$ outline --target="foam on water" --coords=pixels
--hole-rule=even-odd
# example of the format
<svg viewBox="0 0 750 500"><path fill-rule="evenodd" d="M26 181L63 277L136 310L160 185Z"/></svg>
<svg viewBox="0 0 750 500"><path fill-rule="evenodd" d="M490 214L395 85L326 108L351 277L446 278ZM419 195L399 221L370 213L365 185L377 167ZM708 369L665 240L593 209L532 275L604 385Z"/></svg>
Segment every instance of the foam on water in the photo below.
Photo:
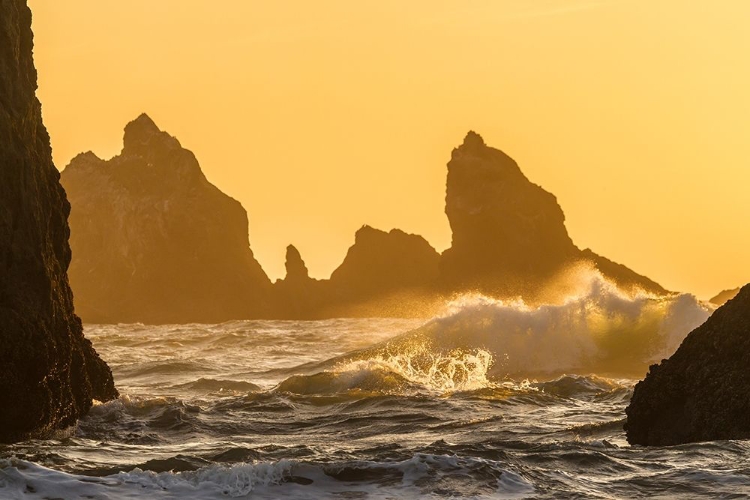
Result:
<svg viewBox="0 0 750 500"><path fill-rule="evenodd" d="M465 295L451 303L444 314L414 331L391 340L381 349L390 352L409 349L414 344L429 345L437 357L449 352L486 352L494 362L487 375L514 378L535 375L553 376L573 372L641 376L650 364L672 354L687 334L706 320L714 308L687 294L676 294L665 297L640 293L626 294L602 277L598 271L584 269L578 273L579 282L576 293L566 297L559 303L530 306L521 300L503 301L476 295Z"/></svg>
<svg viewBox="0 0 750 500"><path fill-rule="evenodd" d="M417 454L408 460L385 463L375 463L363 461L334 463L323 465L287 460L269 463L242 463L229 466L213 465L193 471L156 473L139 469L103 477L91 477L63 473L18 459L0 459L0 494L4 498L44 499L55 498L94 498L98 499L125 498L196 499L252 497L257 498L320 498L338 494L345 497L366 495L370 498L417 497L452 495L471 496L475 498L523 498L534 492L533 486L518 474L504 468L502 464L481 458L463 458L445 455Z"/></svg>

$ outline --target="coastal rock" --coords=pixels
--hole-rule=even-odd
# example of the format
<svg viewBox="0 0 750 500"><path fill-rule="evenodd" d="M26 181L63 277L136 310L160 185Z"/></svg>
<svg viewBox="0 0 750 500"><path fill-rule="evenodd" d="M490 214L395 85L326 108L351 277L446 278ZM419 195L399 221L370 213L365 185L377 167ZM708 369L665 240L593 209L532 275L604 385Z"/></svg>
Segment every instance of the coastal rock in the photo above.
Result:
<svg viewBox="0 0 750 500"><path fill-rule="evenodd" d="M350 247L343 262L332 274L330 279L331 285L341 297L367 298L399 290L424 288L433 285L438 275L439 254L422 236L406 233L396 228L387 232L365 225L356 232L354 245Z"/></svg>
<svg viewBox="0 0 750 500"><path fill-rule="evenodd" d="M750 438L750 348L750 285L745 285L736 296L714 312L710 318L686 337L674 355L651 368L645 379L636 385L630 404L626 410L627 420L625 427L628 441L632 444L660 446L702 441Z"/></svg>
<svg viewBox="0 0 750 500"><path fill-rule="evenodd" d="M248 217L240 203L225 194L207 180L192 152L183 148L178 140L158 128L148 115L143 114L125 127L124 146L120 154L105 162L89 151L74 158L62 173L62 180L72 205L70 220L73 256L70 278L81 316L85 322L208 323L270 315L270 281L254 257L248 242Z"/></svg>
<svg viewBox="0 0 750 500"><path fill-rule="evenodd" d="M0 4L0 146L0 360L0 442L10 442L37 437L45 437L55 430L70 426L90 409L94 400L106 401L117 397L110 369L84 337L80 320L74 313L73 298L66 274L71 256L68 240L69 230L67 219L70 207L59 181L59 174L52 162L50 140L41 118L41 106L35 95L37 84L32 55L31 11L23 0L3 0Z"/></svg>
<svg viewBox="0 0 750 500"><path fill-rule="evenodd" d="M310 277L308 270L298 250L292 245L288 245L286 251L286 274L285 278L274 283L274 289L276 301L276 316L283 319L320 319L323 315L323 310L328 300L328 282L324 280L317 280Z"/></svg>
<svg viewBox="0 0 750 500"><path fill-rule="evenodd" d="M709 300L712 303L719 306L724 304L728 301L735 297L739 292L741 288L736 288L734 289L724 290Z"/></svg>
<svg viewBox="0 0 750 500"><path fill-rule="evenodd" d="M445 211L452 230L452 246L443 253L440 263L440 281L444 287L455 291L474 289L493 295L533 294L534 288L565 268L582 261L589 261L607 277L626 288L638 287L648 292L667 293L661 286L621 265L597 255L590 250L582 251L574 244L567 232L564 214L554 195L533 183L523 174L516 162L502 151L488 146L477 133L470 130L461 146L453 150L448 169Z"/></svg>

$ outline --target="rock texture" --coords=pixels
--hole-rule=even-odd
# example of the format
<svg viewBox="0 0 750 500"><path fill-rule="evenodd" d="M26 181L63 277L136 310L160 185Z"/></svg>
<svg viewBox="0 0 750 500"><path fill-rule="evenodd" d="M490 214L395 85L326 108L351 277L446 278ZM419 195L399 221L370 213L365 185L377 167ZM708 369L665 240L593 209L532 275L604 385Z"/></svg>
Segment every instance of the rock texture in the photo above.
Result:
<svg viewBox="0 0 750 500"><path fill-rule="evenodd" d="M160 130L144 113L126 126L122 153L106 162L90 152L75 157L61 175L73 208L70 219L73 260L70 277L81 316L87 322L128 322L161 323L218 322L270 314L270 281L254 257L248 242L248 218L240 203L223 193L206 179L193 153L182 147L177 139Z"/></svg>
<svg viewBox="0 0 750 500"><path fill-rule="evenodd" d="M31 13L24 0L1 0L0 5L0 361L0 442L11 442L33 437L44 437L54 430L71 425L91 407L93 399L105 401L117 397L110 370L83 335L81 323L74 313L73 300L66 273L71 258L67 218L70 208L51 157L50 139L41 119L41 106L36 97L36 74L32 57Z"/></svg>
<svg viewBox="0 0 750 500"><path fill-rule="evenodd" d="M564 213L553 195L527 179L514 160L500 150L487 146L481 136L470 130L461 146L453 150L448 167L446 202L446 211L452 231L452 246L443 253L440 263L440 279L443 286L451 290L476 289L492 295L527 294L533 293L534 287L571 265L581 261L590 261L606 276L626 288L639 287L649 292L667 293L661 286L621 265L608 260L588 250L582 251L574 244L566 230Z"/></svg>
<svg viewBox="0 0 750 500"><path fill-rule="evenodd" d="M719 309L702 325L688 335L673 356L658 365L653 365L645 379L636 385L627 413L626 433L629 443L644 445L670 445L700 441L750 438L750 319L750 285L747 285L732 299Z"/></svg>
<svg viewBox="0 0 750 500"><path fill-rule="evenodd" d="M740 288L724 290L712 298L711 297L710 302L716 305L722 305L736 296L739 292Z"/></svg>

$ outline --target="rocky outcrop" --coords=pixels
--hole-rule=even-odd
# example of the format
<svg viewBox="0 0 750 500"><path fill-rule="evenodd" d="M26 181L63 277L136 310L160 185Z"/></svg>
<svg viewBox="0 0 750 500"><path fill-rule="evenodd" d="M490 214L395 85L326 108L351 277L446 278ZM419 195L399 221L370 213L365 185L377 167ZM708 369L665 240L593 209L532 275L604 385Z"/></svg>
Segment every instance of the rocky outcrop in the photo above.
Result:
<svg viewBox="0 0 750 500"><path fill-rule="evenodd" d="M716 305L722 305L736 296L739 292L741 288L736 288L734 289L724 290L712 298L711 297L710 302Z"/></svg>
<svg viewBox="0 0 750 500"><path fill-rule="evenodd" d="M700 441L750 438L750 329L750 284L741 289L737 296L715 311L707 321L688 335L673 356L657 365L653 365L645 379L636 385L630 404L626 410L627 420L625 427L628 441L632 444L661 446Z"/></svg>
<svg viewBox="0 0 750 500"><path fill-rule="evenodd" d="M582 251L574 244L566 230L564 213L553 195L527 179L514 160L500 150L487 146L479 135L470 131L461 146L453 150L448 167L446 202L446 211L452 231L452 246L443 253L440 263L440 280L444 288L455 291L474 289L493 295L519 294L524 295L534 294L534 288L565 268L582 261L589 261L606 276L626 288L639 288L656 293L667 293L661 286L621 265L597 255L590 250Z"/></svg>
<svg viewBox="0 0 750 500"><path fill-rule="evenodd" d="M397 316L408 317L434 314L436 297L435 286L439 271L439 254L422 236L406 233L396 228L387 232L365 225L356 232L354 245L350 247L342 264L332 273L329 283L331 300L326 316Z"/></svg>
<svg viewBox="0 0 750 500"><path fill-rule="evenodd" d="M144 113L126 126L122 153L106 162L90 152L75 157L61 175L73 208L70 218L73 259L70 276L81 316L88 322L128 322L161 323L218 322L270 314L270 281L255 259L249 246L247 214L239 202L224 194L206 179L193 153L183 148L177 139L160 130Z"/></svg>
<svg viewBox="0 0 750 500"><path fill-rule="evenodd" d="M438 275L438 265L440 257L433 247L421 236L407 233L395 228L387 232L365 225L356 232L354 245L350 247L343 262L332 274L330 279L332 287L343 297L357 298L370 297L404 289L424 288L433 285Z"/></svg>
<svg viewBox="0 0 750 500"><path fill-rule="evenodd" d="M330 280L316 280L309 277L307 269L296 248L291 245L287 247L286 260L287 277L274 283L278 317L292 319L315 319L337 317L389 316L420 316L437 296L434 289L438 273L439 255L424 238L395 229L388 232L364 226L356 232L354 245L350 247L343 262L332 274Z"/></svg>
<svg viewBox="0 0 750 500"><path fill-rule="evenodd" d="M36 74L32 57L31 13L24 0L3 0L0 4L0 361L0 442L10 442L33 437L43 437L55 430L71 425L91 407L94 399L105 401L117 397L110 370L83 335L81 321L74 315L73 300L66 273L71 258L67 218L70 208L51 157L50 139L41 119L41 106L36 97Z"/></svg>
<svg viewBox="0 0 750 500"><path fill-rule="evenodd" d="M286 250L286 274L285 278L274 283L274 290L276 302L276 317L287 319L318 319L324 316L323 310L329 301L329 289L327 281L314 279L309 276L308 270L298 250L293 245L289 245Z"/></svg>

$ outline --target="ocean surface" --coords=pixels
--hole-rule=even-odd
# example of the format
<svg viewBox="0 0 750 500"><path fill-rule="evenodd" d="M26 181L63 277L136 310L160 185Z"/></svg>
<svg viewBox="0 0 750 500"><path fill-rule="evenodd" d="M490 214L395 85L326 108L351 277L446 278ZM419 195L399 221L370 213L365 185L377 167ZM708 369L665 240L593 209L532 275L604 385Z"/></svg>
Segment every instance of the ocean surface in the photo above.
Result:
<svg viewBox="0 0 750 500"><path fill-rule="evenodd" d="M737 440L661 448L628 446L623 430L624 412L636 382L651 363L671 354L688 332L707 318L712 309L686 294L664 299L645 296L626 297L597 279L585 291L552 305L531 308L520 302L504 303L476 296L457 299L438 317L424 320L340 319L321 321L239 321L213 325L86 325L86 334L112 367L122 398L97 406L74 427L49 438L0 447L0 499L110 499L133 498L202 499L239 497L304 499L471 498L744 498L750 496L750 443Z"/></svg>

